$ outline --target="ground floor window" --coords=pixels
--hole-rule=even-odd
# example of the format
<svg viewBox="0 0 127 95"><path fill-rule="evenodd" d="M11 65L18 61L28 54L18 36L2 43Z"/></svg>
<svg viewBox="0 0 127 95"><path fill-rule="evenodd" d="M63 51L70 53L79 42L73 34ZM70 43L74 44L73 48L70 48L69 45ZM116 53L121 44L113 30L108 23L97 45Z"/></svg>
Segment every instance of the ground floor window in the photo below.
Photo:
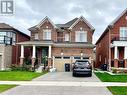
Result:
<svg viewBox="0 0 127 95"><path fill-rule="evenodd" d="M89 57L83 57L83 59L89 59Z"/></svg>
<svg viewBox="0 0 127 95"><path fill-rule="evenodd" d="M59 59L63 58L58 56L56 57L55 58L55 59Z"/></svg>
<svg viewBox="0 0 127 95"><path fill-rule="evenodd" d="M75 57L73 58L75 59L80 59L82 58L77 56Z"/></svg>
<svg viewBox="0 0 127 95"><path fill-rule="evenodd" d="M70 57L63 57L63 59L70 59Z"/></svg>

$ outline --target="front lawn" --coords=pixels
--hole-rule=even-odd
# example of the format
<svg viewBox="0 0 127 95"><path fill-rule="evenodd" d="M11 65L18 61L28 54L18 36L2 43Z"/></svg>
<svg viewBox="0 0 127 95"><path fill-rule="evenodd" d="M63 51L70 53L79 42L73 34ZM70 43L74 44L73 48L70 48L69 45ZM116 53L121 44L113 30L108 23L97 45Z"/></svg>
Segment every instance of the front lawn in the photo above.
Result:
<svg viewBox="0 0 127 95"><path fill-rule="evenodd" d="M11 88L15 87L17 85L0 85L0 93Z"/></svg>
<svg viewBox="0 0 127 95"><path fill-rule="evenodd" d="M96 75L101 81L106 82L127 82L127 74L125 75L126 74L116 75L111 75L105 72L104 73L96 72L95 73Z"/></svg>
<svg viewBox="0 0 127 95"><path fill-rule="evenodd" d="M108 87L108 88L112 93L114 95L127 95L127 87L121 87L118 86L114 87Z"/></svg>
<svg viewBox="0 0 127 95"><path fill-rule="evenodd" d="M1 71L0 74L0 80L5 81L28 81L32 80L32 79L40 76L46 73L48 72L45 72L39 73L24 71Z"/></svg>

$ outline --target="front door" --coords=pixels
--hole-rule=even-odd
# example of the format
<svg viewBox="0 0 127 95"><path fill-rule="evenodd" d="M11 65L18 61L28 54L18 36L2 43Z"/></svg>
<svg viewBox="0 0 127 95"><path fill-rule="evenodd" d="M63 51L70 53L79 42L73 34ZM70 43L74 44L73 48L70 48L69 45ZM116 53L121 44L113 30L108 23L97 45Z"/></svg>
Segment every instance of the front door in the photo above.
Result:
<svg viewBox="0 0 127 95"><path fill-rule="evenodd" d="M48 47L44 47L43 49L42 47L42 63L44 66L48 66L48 60L47 62L48 54Z"/></svg>

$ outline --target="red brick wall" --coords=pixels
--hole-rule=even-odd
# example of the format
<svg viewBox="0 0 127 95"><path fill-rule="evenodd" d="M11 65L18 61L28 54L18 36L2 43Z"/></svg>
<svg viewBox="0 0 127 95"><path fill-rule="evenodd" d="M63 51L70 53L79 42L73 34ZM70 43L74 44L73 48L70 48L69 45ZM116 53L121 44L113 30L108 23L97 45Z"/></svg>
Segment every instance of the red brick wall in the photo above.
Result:
<svg viewBox="0 0 127 95"><path fill-rule="evenodd" d="M109 32L107 32L103 38L101 40L96 46L96 67L99 67L100 65L105 63L105 57L106 59L106 64L108 62L109 54L109 47L108 49L109 45ZM99 56L101 56L101 62L99 57Z"/></svg>
<svg viewBox="0 0 127 95"><path fill-rule="evenodd" d="M83 21L79 21L73 28L72 30L66 29L63 31L62 30L63 34L63 40L64 38L66 33L69 33L70 37L70 42L75 42L75 31L80 31L81 26L83 30L86 31L87 31L87 41L92 43L92 37L93 33L90 29L90 27L88 27L88 25ZM43 29L47 29L47 25L49 30L50 28L52 32L52 39L55 43L57 40L57 33L59 30L54 28L52 24L48 21L45 21L41 26L39 30L33 31L31 33L31 40L34 40L34 36L36 32L37 33L39 34L39 40L43 40Z"/></svg>
<svg viewBox="0 0 127 95"><path fill-rule="evenodd" d="M18 64L20 59L21 50L20 45L13 45L12 52L12 64ZM30 37L17 32L16 33L16 43L25 41L29 41L30 39ZM29 49L24 49L25 52L24 53L25 56L28 56L29 54Z"/></svg>
<svg viewBox="0 0 127 95"><path fill-rule="evenodd" d="M31 40L34 40L35 35L34 37L35 33L38 33L39 37L39 40L43 40L43 29L47 29L51 29L51 37L52 41L56 41L56 34L57 36L56 30L52 24L47 20L39 27L41 28L35 31L32 31L31 34ZM48 28L47 27L48 25Z"/></svg>
<svg viewBox="0 0 127 95"><path fill-rule="evenodd" d="M88 25L83 21L79 21L73 28L71 31L72 31L71 34L71 39L72 37L71 41L74 42L75 42L75 31L80 31L81 26L83 30L86 31L87 31L87 40L88 42L92 42L92 37L93 33L90 29L90 27L88 27Z"/></svg>
<svg viewBox="0 0 127 95"><path fill-rule="evenodd" d="M52 50L52 55L57 56L61 56L61 51L65 54L62 56L81 56L81 51L86 55L84 56L91 57L89 56L93 57L92 53L93 55L93 49L87 48L72 48L74 47L70 48L61 48L53 47Z"/></svg>
<svg viewBox="0 0 127 95"><path fill-rule="evenodd" d="M109 32L105 34L103 38L99 41L96 47L96 63L97 67L101 65L99 64L103 64L106 56L107 60L108 61L109 56L108 52L109 48L108 50L109 45L108 42L110 40L111 43L111 40L115 37L119 37L119 31L120 27L127 27L127 19L126 21L127 12L112 26L114 27L110 28L110 34L109 33ZM111 51L111 59L114 59L114 48L112 48ZM99 55L102 55L102 62L99 62ZM123 56L123 50L121 50L120 58L124 57ZM101 44L101 46L99 49L99 44ZM111 36L109 37L109 34ZM111 38L112 39L108 39L110 38Z"/></svg>

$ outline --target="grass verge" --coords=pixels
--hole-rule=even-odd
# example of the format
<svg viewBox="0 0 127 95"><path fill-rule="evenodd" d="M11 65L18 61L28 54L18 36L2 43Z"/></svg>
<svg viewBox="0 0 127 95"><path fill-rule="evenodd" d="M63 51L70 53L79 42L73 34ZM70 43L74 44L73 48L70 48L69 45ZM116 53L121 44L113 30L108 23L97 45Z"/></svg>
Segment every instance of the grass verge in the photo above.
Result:
<svg viewBox="0 0 127 95"><path fill-rule="evenodd" d="M122 86L124 87L116 86L115 87L109 86L111 87L107 87L112 93L114 95L127 95L127 87L125 86L126 87Z"/></svg>
<svg viewBox="0 0 127 95"><path fill-rule="evenodd" d="M35 78L47 73L47 72L38 73L34 72L22 71L0 71L0 80L3 81L29 81Z"/></svg>
<svg viewBox="0 0 127 95"><path fill-rule="evenodd" d="M7 90L17 86L18 85L0 85L0 93Z"/></svg>
<svg viewBox="0 0 127 95"><path fill-rule="evenodd" d="M116 75L111 75L105 72L104 73L96 72L95 73L96 75L101 81L106 82L127 82L127 74L125 75L126 74Z"/></svg>

